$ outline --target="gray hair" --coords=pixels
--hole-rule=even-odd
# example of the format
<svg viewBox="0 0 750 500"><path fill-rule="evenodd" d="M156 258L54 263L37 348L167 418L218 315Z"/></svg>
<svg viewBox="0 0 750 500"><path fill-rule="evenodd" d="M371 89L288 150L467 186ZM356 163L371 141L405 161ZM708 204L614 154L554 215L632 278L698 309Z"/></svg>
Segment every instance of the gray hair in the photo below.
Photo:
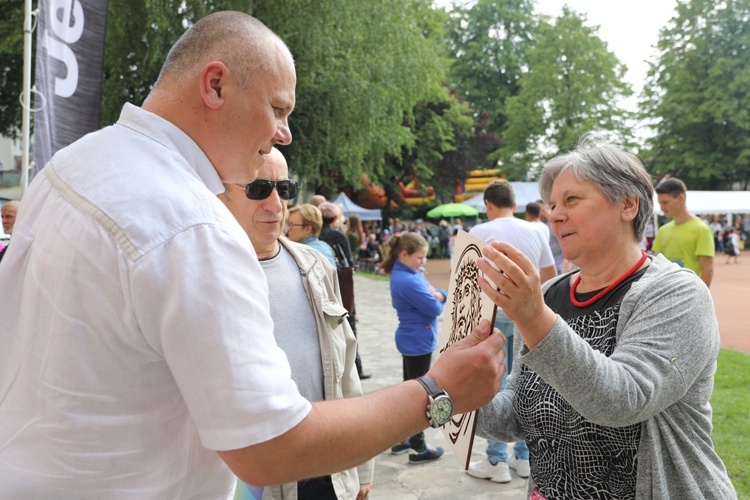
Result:
<svg viewBox="0 0 750 500"><path fill-rule="evenodd" d="M333 203L328 201L321 203L318 207L322 215L324 225L329 225L338 218L341 214L340 207Z"/></svg>
<svg viewBox="0 0 750 500"><path fill-rule="evenodd" d="M4 212L11 209L18 209L20 205L20 201L18 200L10 200L3 204L1 209L0 209L3 213Z"/></svg>
<svg viewBox="0 0 750 500"><path fill-rule="evenodd" d="M191 80L207 62L222 61L229 70L235 72L241 88L248 90L250 78L256 72L270 72L274 70L274 64L269 46L275 41L287 47L281 39L259 20L245 13L230 11L222 11L207 15L186 31L172 47L159 74L157 85L165 79L172 79L178 82Z"/></svg>
<svg viewBox="0 0 750 500"><path fill-rule="evenodd" d="M578 179L592 182L612 204L628 198L638 199L638 212L633 221L633 228L637 242L641 241L644 235L645 227L653 214L653 187L651 178L637 157L611 144L597 144L584 136L573 151L556 157L547 162L542 172L539 185L543 201L549 205L553 182L563 172L570 169Z"/></svg>

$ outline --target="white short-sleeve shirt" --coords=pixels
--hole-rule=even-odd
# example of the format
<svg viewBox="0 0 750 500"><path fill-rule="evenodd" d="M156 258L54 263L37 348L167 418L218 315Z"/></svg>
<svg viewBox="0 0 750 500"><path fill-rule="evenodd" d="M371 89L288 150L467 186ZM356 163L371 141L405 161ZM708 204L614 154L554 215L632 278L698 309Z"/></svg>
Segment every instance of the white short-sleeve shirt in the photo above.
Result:
<svg viewBox="0 0 750 500"><path fill-rule="evenodd" d="M233 494L235 478L214 450L236 449L271 439L296 426L308 413L311 405L297 393L286 358L274 342L265 277L244 232L214 194L224 190L215 170L199 147L174 125L139 108L127 104L117 124L87 136L55 155L32 183L19 212L13 244L0 265L0 278L4 291L0 307L0 498L228 498Z"/></svg>
<svg viewBox="0 0 750 500"><path fill-rule="evenodd" d="M489 221L472 227L469 234L487 243L498 240L509 243L525 254L538 269L554 266L554 260L550 247L548 238L544 236L541 230L533 223L513 217L499 217Z"/></svg>
<svg viewBox="0 0 750 500"><path fill-rule="evenodd" d="M541 232L544 237L548 242L551 236L550 229L544 222L538 221L530 221L530 222L534 228Z"/></svg>

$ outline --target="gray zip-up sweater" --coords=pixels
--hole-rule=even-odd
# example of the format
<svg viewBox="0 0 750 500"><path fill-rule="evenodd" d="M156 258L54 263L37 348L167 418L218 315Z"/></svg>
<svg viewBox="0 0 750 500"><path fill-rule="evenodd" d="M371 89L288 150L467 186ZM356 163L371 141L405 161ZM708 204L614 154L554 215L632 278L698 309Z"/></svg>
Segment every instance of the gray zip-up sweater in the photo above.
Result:
<svg viewBox="0 0 750 500"><path fill-rule="evenodd" d="M655 258L641 279L635 282L622 300L616 331L617 345L611 356L607 357L594 350L559 317L550 332L532 351L522 342L522 335L516 335L516 360L536 372L584 417L600 425L615 427L641 423L642 429L637 455L636 499L736 499L736 494L721 460L714 450L710 436L712 429L710 400L720 344L718 325L711 296L708 289L692 271L681 268L660 255ZM480 411L477 432L480 436L504 442L524 439L524 432L512 408L516 383L514 370L505 389ZM560 279L569 279L568 274L545 283L544 291ZM533 476L529 483L529 493L534 487Z"/></svg>

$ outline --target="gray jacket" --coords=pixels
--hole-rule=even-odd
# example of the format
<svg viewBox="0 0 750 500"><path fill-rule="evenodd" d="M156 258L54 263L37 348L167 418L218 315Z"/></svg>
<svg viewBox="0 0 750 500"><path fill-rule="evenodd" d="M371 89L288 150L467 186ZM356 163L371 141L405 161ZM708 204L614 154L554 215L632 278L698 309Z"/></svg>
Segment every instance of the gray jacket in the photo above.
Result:
<svg viewBox="0 0 750 500"><path fill-rule="evenodd" d="M279 241L290 254L298 265L303 284L315 315L319 334L324 380L324 397L327 400L363 395L355 364L356 340L346 318L347 312L342 305L336 270L321 253L308 246L296 243L282 237ZM356 499L361 484L367 484L373 482L374 458L356 468L331 475L334 489L338 499ZM297 482L292 482L281 485L265 487L262 500L274 499L297 500Z"/></svg>
<svg viewBox="0 0 750 500"><path fill-rule="evenodd" d="M638 452L636 499L736 499L736 494L721 460L714 450L710 436L712 429L710 400L720 345L719 332L712 299L708 289L692 271L681 268L660 255L655 258L642 278L635 282L622 300L616 334L617 346L609 358L594 350L559 317L548 335L532 351L526 347L520 335L516 335L516 359L537 373L560 393L582 416L600 425L615 427L641 423L642 429ZM481 436L500 441L524 440L524 433L513 411L512 405L515 388L515 369L508 379L508 386L480 411L477 433ZM561 279L569 279L568 274L544 283L544 291ZM529 492L534 486L532 477Z"/></svg>

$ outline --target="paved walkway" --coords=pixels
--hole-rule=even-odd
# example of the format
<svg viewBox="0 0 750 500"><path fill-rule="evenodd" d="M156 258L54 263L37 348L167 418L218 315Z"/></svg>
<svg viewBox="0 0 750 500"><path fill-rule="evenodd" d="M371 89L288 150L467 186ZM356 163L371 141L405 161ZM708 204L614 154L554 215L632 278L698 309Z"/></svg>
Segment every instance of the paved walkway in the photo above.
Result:
<svg viewBox="0 0 750 500"><path fill-rule="evenodd" d="M715 272L710 289L714 302L719 325L722 347L729 348L750 353L750 328L748 328L748 319L750 312L747 308L750 294L750 251L740 254L738 264L731 263L726 265L726 255L716 255L714 264Z"/></svg>
<svg viewBox="0 0 750 500"><path fill-rule="evenodd" d="M474 478L465 473L440 430L428 429L426 435L429 444L443 447L446 451L444 456L435 462L417 465L409 465L407 455L394 456L387 452L380 454L377 458L374 487L370 495L370 500L454 499L458 498L512 500L525 500L526 481L514 475L511 483L500 484ZM355 274L354 280L358 311L358 335L360 339L360 352L365 369L375 372L373 378L363 381L364 392L371 392L402 382L401 356L395 346L394 335L398 322L390 299L389 282ZM472 461L483 458L486 446L484 438L476 438Z"/></svg>

